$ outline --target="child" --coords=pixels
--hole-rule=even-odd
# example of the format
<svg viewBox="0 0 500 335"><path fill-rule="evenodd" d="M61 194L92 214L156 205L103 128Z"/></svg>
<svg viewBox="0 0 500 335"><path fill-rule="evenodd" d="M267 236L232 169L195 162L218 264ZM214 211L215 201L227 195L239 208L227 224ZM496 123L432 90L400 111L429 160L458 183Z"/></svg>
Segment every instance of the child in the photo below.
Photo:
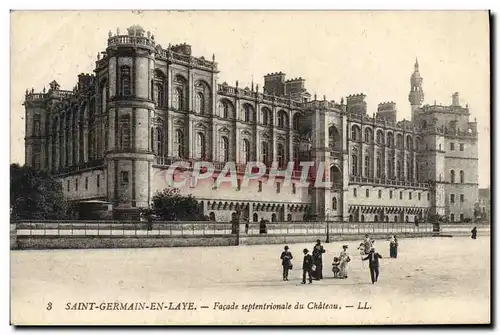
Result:
<svg viewBox="0 0 500 335"><path fill-rule="evenodd" d="M303 271L302 281L301 284L306 284L306 274L308 275L309 283L310 284L312 284L312 274L313 258L309 253L308 249L304 249L303 251L304 255L303 266L302 265Z"/></svg>
<svg viewBox="0 0 500 335"><path fill-rule="evenodd" d="M338 275L340 271L339 265L340 267L340 259L338 257L334 257L334 259L332 265L333 266L332 270L334 274L334 278L338 278Z"/></svg>

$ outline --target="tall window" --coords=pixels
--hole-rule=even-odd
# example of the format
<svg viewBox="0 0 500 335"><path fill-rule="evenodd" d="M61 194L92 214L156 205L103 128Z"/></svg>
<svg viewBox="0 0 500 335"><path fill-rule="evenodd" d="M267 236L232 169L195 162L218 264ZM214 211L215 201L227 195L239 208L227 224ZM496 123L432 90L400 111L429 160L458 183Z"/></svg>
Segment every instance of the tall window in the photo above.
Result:
<svg viewBox="0 0 500 335"><path fill-rule="evenodd" d="M398 160L397 163L396 174L398 179L402 179L402 162Z"/></svg>
<svg viewBox="0 0 500 335"><path fill-rule="evenodd" d="M269 125L270 123L270 113L268 109L267 108L263 108L261 112L262 120L262 124L265 125Z"/></svg>
<svg viewBox="0 0 500 335"><path fill-rule="evenodd" d="M175 144L176 154L177 152L177 157L184 157L184 135L182 131L178 129L179 130L176 130Z"/></svg>
<svg viewBox="0 0 500 335"><path fill-rule="evenodd" d="M294 147L293 150L294 169L295 167L296 171L300 166L300 160L299 149L298 147Z"/></svg>
<svg viewBox="0 0 500 335"><path fill-rule="evenodd" d="M403 138L401 134L397 134L396 139L396 146L398 149L402 149L403 145Z"/></svg>
<svg viewBox="0 0 500 335"><path fill-rule="evenodd" d="M119 69L121 70L120 84L121 90L121 95L123 96L127 96L131 95L131 85L130 72L130 68L127 66L123 66Z"/></svg>
<svg viewBox="0 0 500 335"><path fill-rule="evenodd" d="M455 215L452 213L450 216L450 221L453 222L455 221Z"/></svg>
<svg viewBox="0 0 500 335"><path fill-rule="evenodd" d="M196 102L195 106L196 110L196 113L200 114L204 114L205 110L205 99L203 93L199 92L196 95Z"/></svg>
<svg viewBox="0 0 500 335"><path fill-rule="evenodd" d="M220 101L218 105L218 108L219 116L226 119L228 118L228 104L224 101Z"/></svg>
<svg viewBox="0 0 500 335"><path fill-rule="evenodd" d="M394 136L392 132L391 132L387 134L387 146L392 148L393 146L394 148Z"/></svg>
<svg viewBox="0 0 500 335"><path fill-rule="evenodd" d="M351 138L353 141L357 141L358 139L358 131L359 131L357 126L352 126L351 131Z"/></svg>
<svg viewBox="0 0 500 335"><path fill-rule="evenodd" d="M220 139L220 151L219 160L222 162L227 162L229 158L229 142L227 137L223 136Z"/></svg>
<svg viewBox="0 0 500 335"><path fill-rule="evenodd" d="M352 163L352 175L356 176L358 173L358 159L357 155L353 154L351 157Z"/></svg>
<svg viewBox="0 0 500 335"><path fill-rule="evenodd" d="M243 149L242 156L242 163L246 164L250 159L250 144L248 139L243 139L242 148Z"/></svg>
<svg viewBox="0 0 500 335"><path fill-rule="evenodd" d="M278 166L281 168L285 166L285 154L284 145L280 143L277 146L277 152Z"/></svg>
<svg viewBox="0 0 500 335"><path fill-rule="evenodd" d="M452 194L450 196L450 203L455 203L455 196L456 195Z"/></svg>
<svg viewBox="0 0 500 335"><path fill-rule="evenodd" d="M462 170L460 170L460 183L464 183L464 171Z"/></svg>
<svg viewBox="0 0 500 335"><path fill-rule="evenodd" d="M197 133L196 150L197 158L199 159L203 159L205 158L206 148L206 142L205 137L203 133Z"/></svg>
<svg viewBox="0 0 500 335"><path fill-rule="evenodd" d="M367 155L365 155L365 177L371 177L370 161L370 157Z"/></svg>
<svg viewBox="0 0 500 335"><path fill-rule="evenodd" d="M371 143L372 141L372 130L369 128L365 128L365 142L367 143Z"/></svg>
<svg viewBox="0 0 500 335"><path fill-rule="evenodd" d="M293 117L293 129L298 131L299 129L299 122L300 120L299 115L297 112Z"/></svg>
<svg viewBox="0 0 500 335"><path fill-rule="evenodd" d="M376 176L377 178L381 178L381 160L380 156L377 156L376 161Z"/></svg>
<svg viewBox="0 0 500 335"><path fill-rule="evenodd" d="M250 122L251 116L250 117L251 111L249 105L244 105L244 116L243 118L245 122Z"/></svg>
<svg viewBox="0 0 500 335"><path fill-rule="evenodd" d="M383 134L381 130L379 130L377 131L376 140L377 144L381 145L383 141Z"/></svg>
<svg viewBox="0 0 500 335"><path fill-rule="evenodd" d="M387 174L386 179L388 178L392 179L394 177L393 162L392 158L389 157L387 161Z"/></svg>
<svg viewBox="0 0 500 335"><path fill-rule="evenodd" d="M452 170L450 172L450 183L455 183L455 172L456 171Z"/></svg>
<svg viewBox="0 0 500 335"><path fill-rule="evenodd" d="M183 105L184 97L183 93L182 88L178 87L174 90L173 102L172 100L174 109L179 110L183 110Z"/></svg>
<svg viewBox="0 0 500 335"><path fill-rule="evenodd" d="M454 151L454 144L452 141L450 144L450 151Z"/></svg>
<svg viewBox="0 0 500 335"><path fill-rule="evenodd" d="M163 132L161 128L157 126L156 131L157 135L156 140L156 147L158 155L163 155Z"/></svg>
<svg viewBox="0 0 500 335"><path fill-rule="evenodd" d="M407 150L413 150L413 144L411 136L408 135L406 139L406 144Z"/></svg>
<svg viewBox="0 0 500 335"><path fill-rule="evenodd" d="M340 138L340 136L336 127L335 126L331 126L330 128L329 126L329 147L334 148L336 147L337 142Z"/></svg>
<svg viewBox="0 0 500 335"><path fill-rule="evenodd" d="M333 210L337 210L337 200L335 196L332 200L332 208Z"/></svg>
<svg viewBox="0 0 500 335"><path fill-rule="evenodd" d="M459 149L460 151L464 151L464 143L460 143L459 145Z"/></svg>
<svg viewBox="0 0 500 335"><path fill-rule="evenodd" d="M163 85L159 84L157 84L156 87L156 100L157 104L159 107L163 107L165 102L164 94L164 90Z"/></svg>
<svg viewBox="0 0 500 335"><path fill-rule="evenodd" d="M278 126L279 128L283 128L287 127L287 116L285 112L284 111L280 111L278 115Z"/></svg>
<svg viewBox="0 0 500 335"><path fill-rule="evenodd" d="M130 117L129 115L125 115L120 118L120 147L123 151L124 150L130 149Z"/></svg>
<svg viewBox="0 0 500 335"><path fill-rule="evenodd" d="M261 145L261 162L263 162L267 167L269 164L269 143L267 142L262 142Z"/></svg>

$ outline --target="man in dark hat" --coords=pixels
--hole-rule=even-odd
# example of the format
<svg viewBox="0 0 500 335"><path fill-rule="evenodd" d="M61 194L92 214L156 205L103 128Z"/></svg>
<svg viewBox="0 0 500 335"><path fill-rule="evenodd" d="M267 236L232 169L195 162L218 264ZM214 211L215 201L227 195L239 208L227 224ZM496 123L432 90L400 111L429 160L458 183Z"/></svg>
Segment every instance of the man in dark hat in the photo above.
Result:
<svg viewBox="0 0 500 335"><path fill-rule="evenodd" d="M289 251L289 247L285 246L280 258L282 260L283 272L283 279L284 281L288 281L288 275L289 271L292 267L291 259L293 259L292 253Z"/></svg>
<svg viewBox="0 0 500 335"><path fill-rule="evenodd" d="M312 255L314 262L315 267L316 265L316 270L314 275L315 279L315 280L319 280L323 279L323 275L322 270L323 266L322 265L322 254L325 253L325 250L321 244L321 241L318 239L316 242L316 244L313 249Z"/></svg>
<svg viewBox="0 0 500 335"><path fill-rule="evenodd" d="M306 284L306 272L308 275L310 285L312 282L312 277L311 275L313 262L313 258L309 253L308 249L304 249L303 251L304 255L303 264L302 270L303 268L302 284Z"/></svg>
<svg viewBox="0 0 500 335"><path fill-rule="evenodd" d="M365 260L369 260L369 266L372 284L374 284L378 281L379 273L379 261L382 257L379 253L374 250L376 249L372 247L367 257L363 258L363 262Z"/></svg>

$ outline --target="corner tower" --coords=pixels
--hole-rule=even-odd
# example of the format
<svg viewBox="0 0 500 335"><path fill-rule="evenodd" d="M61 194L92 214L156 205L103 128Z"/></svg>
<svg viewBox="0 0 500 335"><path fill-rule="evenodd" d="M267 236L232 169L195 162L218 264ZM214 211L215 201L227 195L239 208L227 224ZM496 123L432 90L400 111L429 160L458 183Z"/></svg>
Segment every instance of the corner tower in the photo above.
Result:
<svg viewBox="0 0 500 335"><path fill-rule="evenodd" d="M417 58L414 67L414 71L411 77L410 81L411 85L410 92L408 97L411 107L411 117L412 121L415 120L415 114L422 104L424 99L424 93L422 89L422 85L423 79L420 74L419 69L418 59Z"/></svg>
<svg viewBox="0 0 500 335"><path fill-rule="evenodd" d="M115 216L120 217L137 215L141 207L149 207L152 164L154 157L150 143L150 133L151 115L155 108L152 89L153 72L155 59L155 44L154 37L148 32L146 36L143 29L138 26L131 26L128 30L126 35L121 35L118 29L116 36L109 34L108 45L104 61L107 63L108 75L109 95L106 106L109 128L108 140L109 146L106 156L108 191L107 198L114 203Z"/></svg>

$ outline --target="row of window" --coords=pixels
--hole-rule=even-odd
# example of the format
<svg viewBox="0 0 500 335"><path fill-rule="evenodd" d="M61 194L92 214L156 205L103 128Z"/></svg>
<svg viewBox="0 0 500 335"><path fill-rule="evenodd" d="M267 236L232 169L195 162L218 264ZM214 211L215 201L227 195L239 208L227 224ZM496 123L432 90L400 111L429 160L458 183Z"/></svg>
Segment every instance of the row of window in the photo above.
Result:
<svg viewBox="0 0 500 335"><path fill-rule="evenodd" d="M388 158L386 166L387 166L387 176L390 178L395 177L399 179L404 179L403 160L397 160L396 165L396 175L393 170L394 162L393 158ZM361 175L358 163L359 161L358 155L352 153L351 158L351 171L352 175L357 176ZM371 165L372 160L370 156L366 155L365 154L364 161L365 159L364 166L365 177L371 178L373 175ZM382 170L382 160L377 154L375 169L375 178L381 178L384 174ZM409 155L407 158L407 179L412 181L414 174L414 168L412 159ZM416 168L416 173L417 179L419 176L419 167L417 163Z"/></svg>
<svg viewBox="0 0 500 335"><path fill-rule="evenodd" d="M450 215L450 220L451 222L455 222L456 217L454 213L453 213L451 214ZM457 222L461 222L464 221L465 218L463 213L462 212L459 216L459 221Z"/></svg>
<svg viewBox="0 0 500 335"><path fill-rule="evenodd" d="M383 145L385 144L389 147L394 147L394 134L389 131L385 137L382 130L377 130L375 143L379 145ZM353 125L351 128L351 141L362 141L361 132L361 128L357 125ZM369 143L373 143L374 140L373 135L373 130L370 128L365 128L364 135L364 142ZM412 136L407 134L406 139L406 150L413 150L414 146ZM396 148L403 149L403 134L396 134ZM415 146L418 150L421 145L421 141L417 137Z"/></svg>
<svg viewBox="0 0 500 335"><path fill-rule="evenodd" d="M366 198L370 198L370 189L365 189L365 194ZM412 191L408 191L408 200L412 200L413 198L413 193ZM404 192L400 190L399 195L399 199L403 201L404 196ZM353 188L353 196L357 198L358 194L357 188ZM389 198L393 200L393 190L389 190ZM378 190L378 198L382 198L382 190ZM417 192L417 198L420 202L421 198L421 192ZM427 199L429 202L430 198L430 193L427 193Z"/></svg>
<svg viewBox="0 0 500 335"><path fill-rule="evenodd" d="M451 142L450 143L450 151L454 151L455 149L455 143ZM459 149L460 151L464 151L464 143L459 143Z"/></svg>
<svg viewBox="0 0 500 335"><path fill-rule="evenodd" d="M456 171L452 170L450 172L450 183L455 183L455 172ZM459 173L460 175L460 182L461 184L465 182L464 179L465 181L464 175L464 171L462 170L461 169Z"/></svg>
<svg viewBox="0 0 500 335"><path fill-rule="evenodd" d="M390 219L389 216L382 217L380 218L376 215L374 215L373 220L373 222L379 222L379 218L380 220L380 222L384 222L384 218L385 220L385 222L389 222ZM394 222L399 222L401 219L402 218L398 215L395 215L393 218ZM349 217L349 221L352 222L354 221L354 216L351 214ZM365 216L363 215L360 216L360 221L363 222L365 222ZM409 215L405 216L405 222L410 222L409 219ZM415 217L414 215L415 222L419 220L419 217L415 215Z"/></svg>
<svg viewBox="0 0 500 335"><path fill-rule="evenodd" d="M450 203L455 203L455 199L456 195L454 194L450 194ZM464 194L460 194L459 197L461 203L465 202L465 196Z"/></svg>
<svg viewBox="0 0 500 335"><path fill-rule="evenodd" d="M87 190L88 190L89 186L89 177L85 177L84 182L84 189ZM97 175L96 181L96 185L97 189L99 189L101 184L100 175ZM78 191L79 189L79 179L75 179L74 182L75 191ZM71 182L70 180L67 180L67 186L66 184L67 192L70 192L70 188Z"/></svg>

